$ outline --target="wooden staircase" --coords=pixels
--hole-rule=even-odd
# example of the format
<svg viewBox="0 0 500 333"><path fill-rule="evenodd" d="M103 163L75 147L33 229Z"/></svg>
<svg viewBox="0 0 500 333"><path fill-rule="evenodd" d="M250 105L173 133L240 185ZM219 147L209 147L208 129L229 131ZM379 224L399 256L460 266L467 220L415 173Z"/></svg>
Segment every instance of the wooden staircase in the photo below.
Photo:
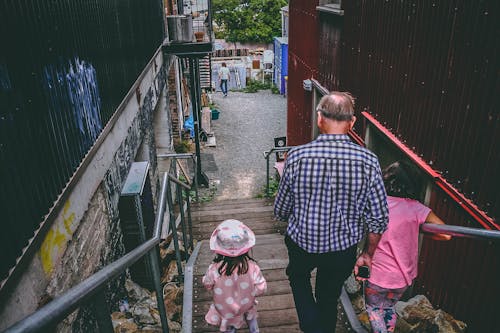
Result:
<svg viewBox="0 0 500 333"><path fill-rule="evenodd" d="M199 59L200 86L202 89L206 89L207 91L211 91L212 87L211 65L211 55L208 55Z"/></svg>
<svg viewBox="0 0 500 333"><path fill-rule="evenodd" d="M193 332L216 332L219 328L206 324L204 317L210 305L212 295L204 289L201 279L214 256L209 247L208 240L212 232L219 223L226 219L237 219L248 225L256 233L256 245L250 254L256 259L263 272L268 284L268 292L258 298L259 325L261 332L272 333L289 333L300 332L293 298L285 271L288 262L287 253L282 234L284 230L284 225L273 220L273 203L263 199L242 199L240 200L217 201L192 207L193 231L195 238L202 242L200 250L194 267L193 296L193 320L192 324ZM237 332L248 332L248 328L243 328Z"/></svg>

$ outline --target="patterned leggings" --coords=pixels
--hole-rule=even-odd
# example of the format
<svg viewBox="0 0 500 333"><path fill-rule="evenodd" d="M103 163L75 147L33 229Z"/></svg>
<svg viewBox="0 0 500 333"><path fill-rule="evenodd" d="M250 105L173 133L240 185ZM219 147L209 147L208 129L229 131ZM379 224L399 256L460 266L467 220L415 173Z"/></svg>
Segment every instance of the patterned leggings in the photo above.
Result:
<svg viewBox="0 0 500 333"><path fill-rule="evenodd" d="M259 333L257 318L254 318L250 320L247 319L246 321L248 325L250 333ZM238 332L235 330L237 329L232 326L231 327L229 330L225 331L225 333L234 333Z"/></svg>
<svg viewBox="0 0 500 333"><path fill-rule="evenodd" d="M365 296L366 308L372 328L374 333L383 333L394 332L396 324L397 315L394 309L394 305L401 297L407 287L395 289L385 289L367 281L366 280L365 291Z"/></svg>

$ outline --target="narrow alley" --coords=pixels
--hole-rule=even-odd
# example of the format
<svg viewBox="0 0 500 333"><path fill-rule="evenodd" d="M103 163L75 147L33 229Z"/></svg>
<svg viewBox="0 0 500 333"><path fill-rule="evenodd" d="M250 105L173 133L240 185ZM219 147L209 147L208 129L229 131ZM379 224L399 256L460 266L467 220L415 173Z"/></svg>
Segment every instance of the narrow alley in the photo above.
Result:
<svg viewBox="0 0 500 333"><path fill-rule="evenodd" d="M225 98L220 92L212 94L212 99L220 112L219 119L211 121L216 140L216 147L204 147L202 151L202 167L212 183L216 183L217 191L214 199L218 200L254 197L262 192L265 185L266 165L263 152L271 149L274 144L274 137L286 136L286 98L278 94L273 94L268 90L253 93L231 92Z"/></svg>

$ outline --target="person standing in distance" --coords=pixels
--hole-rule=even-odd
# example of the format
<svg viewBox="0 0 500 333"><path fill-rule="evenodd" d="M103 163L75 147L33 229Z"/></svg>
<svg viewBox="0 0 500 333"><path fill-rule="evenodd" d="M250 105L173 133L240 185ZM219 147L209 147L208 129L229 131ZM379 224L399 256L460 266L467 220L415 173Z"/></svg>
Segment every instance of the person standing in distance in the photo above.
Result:
<svg viewBox="0 0 500 333"><path fill-rule="evenodd" d="M365 265L370 267L373 254L381 235L387 229L388 217L387 199L378 159L372 152L352 142L347 134L352 128L355 122L353 97L348 92L331 92L320 100L317 109L317 125L321 133L315 141L294 148L289 151L275 202L274 213L278 220L288 221L285 242L288 250L289 262L286 270L293 294L301 330L307 333L334 333L337 319L337 304L343 283L352 272L358 273L358 267ZM356 259L357 244L364 238L365 228L368 232L365 249L361 255ZM310 281L311 270L317 269L314 297Z"/></svg>
<svg viewBox="0 0 500 333"><path fill-rule="evenodd" d="M227 63L223 62L219 71L219 77L220 87L222 92L225 98L227 96L228 88L228 83L230 80L230 72L228 68L227 69L226 64Z"/></svg>

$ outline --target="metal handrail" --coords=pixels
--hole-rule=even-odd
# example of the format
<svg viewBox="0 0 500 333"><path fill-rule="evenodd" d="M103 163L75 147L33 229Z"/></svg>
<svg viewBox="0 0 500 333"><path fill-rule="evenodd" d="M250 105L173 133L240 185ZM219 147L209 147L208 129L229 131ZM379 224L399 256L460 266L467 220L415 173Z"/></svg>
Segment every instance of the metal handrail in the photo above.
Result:
<svg viewBox="0 0 500 333"><path fill-rule="evenodd" d="M425 223L420 226L420 233L441 234L446 234L458 238L469 238L484 241L500 241L500 231L497 231L450 225L444 225L428 223ZM349 297L346 292L343 286L340 300L347 316L352 329L357 333L367 333L367 331L360 322L355 312Z"/></svg>
<svg viewBox="0 0 500 333"><path fill-rule="evenodd" d="M188 244L186 240L186 233L184 211L182 201L182 190L186 191L186 209L188 213L188 220L190 236L190 248L193 250L189 192L194 185L197 194L197 181L195 172L194 179L194 184L186 184L179 180L170 172L164 172L155 220L152 237L119 259L106 266L30 315L6 329L3 333L34 332L44 332L51 329L75 310L88 302L92 302L96 310L96 316L100 332L114 332L110 314L106 315L107 311L104 290L107 283L122 273L139 260L149 255L148 261L152 274L162 329L163 333L169 333L168 321L163 296L160 278L159 255L159 247L166 208L169 204L170 219L166 234L172 232L176 254L178 261L179 277L182 277L182 266L179 261L180 255L176 229L176 224L173 214L173 204L171 189L171 183L176 184L177 198L181 213L181 222L186 253L188 252ZM157 157L164 158L173 158L173 164L178 159L192 158L195 164L197 158L193 158L193 154L165 154Z"/></svg>
<svg viewBox="0 0 500 333"><path fill-rule="evenodd" d="M266 160L266 197L268 198L270 197L269 188L270 167L269 164L269 158L273 153L278 152L288 152L291 148L292 150L293 146L287 146L283 147L275 147L270 150L263 153Z"/></svg>
<svg viewBox="0 0 500 333"><path fill-rule="evenodd" d="M441 234L445 234L460 238L469 238L487 241L500 241L500 231L497 231L482 229L466 227L450 225L444 225L428 223L425 223L420 226L420 231L424 233Z"/></svg>

